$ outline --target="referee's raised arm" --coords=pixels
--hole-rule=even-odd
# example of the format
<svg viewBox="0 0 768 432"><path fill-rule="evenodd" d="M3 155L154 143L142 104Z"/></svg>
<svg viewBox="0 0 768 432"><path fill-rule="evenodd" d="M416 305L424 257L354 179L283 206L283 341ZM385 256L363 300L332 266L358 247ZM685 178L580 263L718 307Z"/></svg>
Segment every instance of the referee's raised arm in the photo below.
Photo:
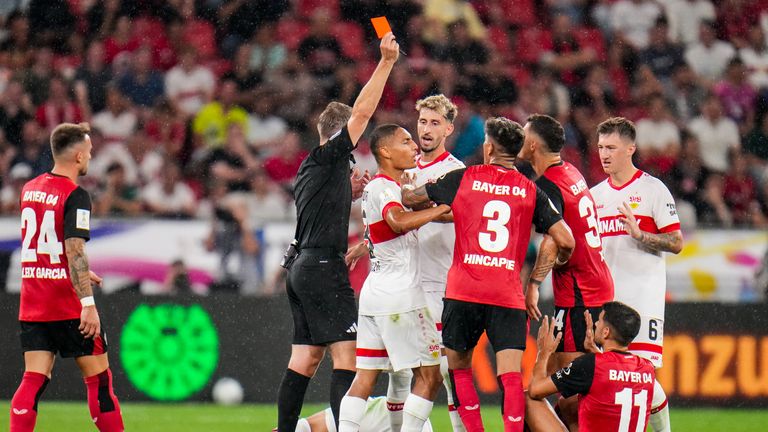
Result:
<svg viewBox="0 0 768 432"><path fill-rule="evenodd" d="M354 294L350 285L344 255L347 250L350 210L353 197L353 181L350 177L351 153L365 130L376 109L389 75L399 56L399 46L390 32L380 40L381 59L371 77L358 96L353 107L337 102L331 102L319 116L317 127L321 142L301 164L296 178L294 191L297 214L296 239L286 253L284 267L288 268L286 287L294 323L291 357L278 393L278 431L291 432L295 430L308 384L329 346L333 365L330 400L334 419L338 419L339 405L355 375L355 343L357 332L357 309ZM368 179L355 177L355 189L361 189L360 184Z"/></svg>

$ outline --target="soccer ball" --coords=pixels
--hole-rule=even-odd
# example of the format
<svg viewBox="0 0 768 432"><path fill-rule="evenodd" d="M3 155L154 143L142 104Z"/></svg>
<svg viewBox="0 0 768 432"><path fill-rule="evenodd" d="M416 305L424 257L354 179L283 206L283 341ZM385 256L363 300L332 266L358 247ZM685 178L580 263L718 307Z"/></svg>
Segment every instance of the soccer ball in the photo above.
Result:
<svg viewBox="0 0 768 432"><path fill-rule="evenodd" d="M224 405L235 405L243 402L244 392L242 385L235 379L227 377L222 377L213 385L212 394L213 400L217 403Z"/></svg>

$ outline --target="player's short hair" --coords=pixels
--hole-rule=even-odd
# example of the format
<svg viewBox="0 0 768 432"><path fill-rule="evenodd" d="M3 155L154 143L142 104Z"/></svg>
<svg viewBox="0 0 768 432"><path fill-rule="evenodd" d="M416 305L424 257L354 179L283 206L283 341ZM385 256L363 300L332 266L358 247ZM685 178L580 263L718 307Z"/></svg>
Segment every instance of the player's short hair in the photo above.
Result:
<svg viewBox="0 0 768 432"><path fill-rule="evenodd" d="M376 127L371 133L369 137L369 143L371 151L377 162L380 162L380 151L383 144L386 139L394 135L397 130L401 128L398 124L384 124Z"/></svg>
<svg viewBox="0 0 768 432"><path fill-rule="evenodd" d="M521 125L504 117L489 118L485 123L485 133L509 155L513 157L516 157L523 145L524 139L524 132Z"/></svg>
<svg viewBox="0 0 768 432"><path fill-rule="evenodd" d="M72 146L85 140L90 131L89 123L81 123L77 124L69 123L63 123L59 125L52 131L50 141L52 153L55 156L60 155Z"/></svg>
<svg viewBox="0 0 768 432"><path fill-rule="evenodd" d="M616 342L623 346L627 346L632 342L639 332L641 324L641 319L638 312L624 303L616 301L612 301L604 304L602 308L604 312L603 320L610 326Z"/></svg>
<svg viewBox="0 0 768 432"><path fill-rule="evenodd" d="M323 140L328 139L336 132L342 129L344 125L348 122L351 117L352 111L351 107L342 103L333 101L329 103L325 109L320 115L318 120L318 124L320 136Z"/></svg>
<svg viewBox="0 0 768 432"><path fill-rule="evenodd" d="M636 128L633 122L623 117L613 117L604 121L598 125L597 130L598 135L610 135L614 133L618 133L620 137L627 139L633 143L635 142L636 136Z"/></svg>
<svg viewBox="0 0 768 432"><path fill-rule="evenodd" d="M458 114L458 108L449 98L442 94L433 95L417 101L415 105L416 112L426 108L435 111L445 118L449 123L453 123Z"/></svg>
<svg viewBox="0 0 768 432"><path fill-rule="evenodd" d="M530 126L530 130L536 133L541 139L550 152L560 152L565 143L565 133L561 124L551 116L540 114L534 114L528 117L527 122Z"/></svg>

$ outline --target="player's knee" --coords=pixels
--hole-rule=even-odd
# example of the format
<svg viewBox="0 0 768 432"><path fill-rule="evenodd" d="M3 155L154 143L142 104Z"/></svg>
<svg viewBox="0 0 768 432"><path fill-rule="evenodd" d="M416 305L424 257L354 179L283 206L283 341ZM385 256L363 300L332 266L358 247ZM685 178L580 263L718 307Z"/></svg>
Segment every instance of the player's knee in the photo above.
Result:
<svg viewBox="0 0 768 432"><path fill-rule="evenodd" d="M417 376L417 380L421 381L424 386L432 390L437 388L441 385L443 380L440 370L439 366L432 366L428 367L424 367L420 368L420 372Z"/></svg>
<svg viewBox="0 0 768 432"><path fill-rule="evenodd" d="M289 362L288 368L300 374L310 377L314 375L323 358L322 353L318 354L312 351L306 351L301 353L293 353Z"/></svg>

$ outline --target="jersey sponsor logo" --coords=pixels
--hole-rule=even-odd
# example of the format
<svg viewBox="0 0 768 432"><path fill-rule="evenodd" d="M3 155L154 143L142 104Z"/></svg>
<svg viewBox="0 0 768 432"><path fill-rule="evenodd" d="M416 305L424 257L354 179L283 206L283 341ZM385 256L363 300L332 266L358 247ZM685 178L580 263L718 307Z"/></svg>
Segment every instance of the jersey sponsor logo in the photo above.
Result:
<svg viewBox="0 0 768 432"><path fill-rule="evenodd" d="M508 270L514 270L515 266L515 260L510 260L504 257L493 257L485 255L475 254L464 254L463 264L478 265L489 267L505 268Z"/></svg>
<svg viewBox="0 0 768 432"><path fill-rule="evenodd" d="M474 180L472 184L472 191L478 191L496 195L517 196L525 198L527 195L526 189L518 186L501 185L497 185L490 183L477 180Z"/></svg>
<svg viewBox="0 0 768 432"><path fill-rule="evenodd" d="M614 381L620 381L630 383L645 383L645 384L654 382L654 377L652 373L643 373L639 372L610 369L609 372L609 380Z"/></svg>
<svg viewBox="0 0 768 432"><path fill-rule="evenodd" d="M357 333L357 325L358 324L354 323L346 330L346 333L351 334L353 333Z"/></svg>
<svg viewBox="0 0 768 432"><path fill-rule="evenodd" d="M77 209L76 216L76 229L89 230L90 228L90 211L83 209Z"/></svg>
<svg viewBox="0 0 768 432"><path fill-rule="evenodd" d="M58 203L59 195L53 194L49 194L45 192L41 191L31 191L33 190L25 192L22 198L22 202L45 203L45 204L54 206Z"/></svg>
<svg viewBox="0 0 768 432"><path fill-rule="evenodd" d="M586 180L581 179L576 183L569 186L569 187L573 195L576 196L580 193L588 189L588 187L585 181Z"/></svg>
<svg viewBox="0 0 768 432"><path fill-rule="evenodd" d="M56 280L63 279L67 279L67 274L65 268L54 268L32 267L23 267L22 278L25 279L29 279L33 278L40 279L52 279Z"/></svg>
<svg viewBox="0 0 768 432"><path fill-rule="evenodd" d="M667 203L666 206L669 212L670 217L671 216L675 216L677 215L676 206L674 202L670 202L672 203Z"/></svg>

